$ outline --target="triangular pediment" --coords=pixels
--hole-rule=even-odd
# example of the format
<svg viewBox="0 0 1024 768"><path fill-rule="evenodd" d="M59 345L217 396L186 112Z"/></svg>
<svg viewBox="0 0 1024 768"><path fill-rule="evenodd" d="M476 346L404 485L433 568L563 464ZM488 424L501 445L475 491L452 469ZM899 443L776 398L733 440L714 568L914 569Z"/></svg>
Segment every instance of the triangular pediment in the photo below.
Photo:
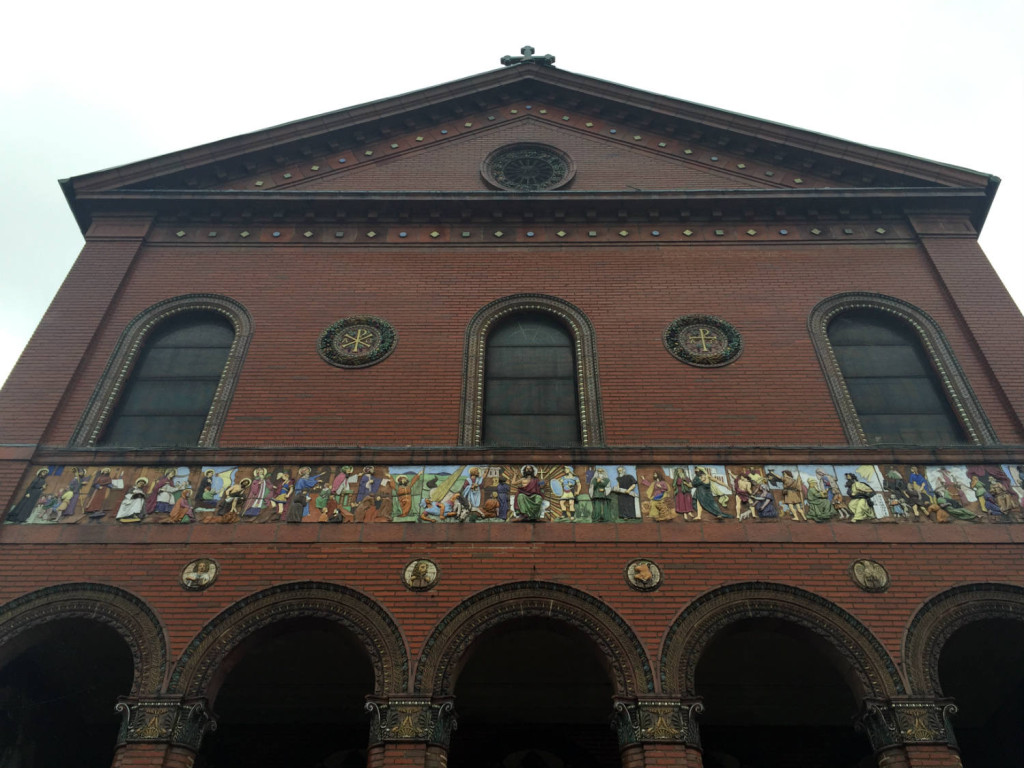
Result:
<svg viewBox="0 0 1024 768"><path fill-rule="evenodd" d="M997 181L986 175L653 94L537 64L521 64L389 99L358 106L61 182L83 228L101 200L108 209L118 194L155 201L171 195L286 193L392 193L411 192L484 193L491 189L480 174L481 162L496 148L518 142L546 143L568 154L576 165L576 177L556 193L641 194L645 192L742 191L959 189L981 191L990 199Z"/></svg>
<svg viewBox="0 0 1024 768"><path fill-rule="evenodd" d="M602 192L625 191L771 189L803 184L808 187L836 186L835 182L809 174L801 174L648 131L628 131L622 137L605 121L531 103L531 112L515 107L464 116L460 119L343 152L311 158L265 173L254 174L218 188L303 191L386 192L433 190L442 192L485 191L495 187L487 183L481 169L490 155L498 149L526 143L550 146L572 159L576 172L565 190Z"/></svg>

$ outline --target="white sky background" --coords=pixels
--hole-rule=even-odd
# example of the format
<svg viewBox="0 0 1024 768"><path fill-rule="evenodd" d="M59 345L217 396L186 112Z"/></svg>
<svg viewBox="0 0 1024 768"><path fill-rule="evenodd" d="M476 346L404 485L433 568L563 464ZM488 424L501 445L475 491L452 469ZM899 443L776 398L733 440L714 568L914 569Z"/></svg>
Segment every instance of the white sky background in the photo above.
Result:
<svg viewBox="0 0 1024 768"><path fill-rule="evenodd" d="M1004 179L980 241L1019 306L1024 306L1024 4L1017 0L863 0L858 3L775 1L560 3L548 0L352 3L305 0L233 2L182 0L171 5L105 0L84 3L11 3L0 15L5 40L0 49L0 195L0 264L4 290L0 305L0 381L5 379L84 242L56 181L326 112L427 87L499 67L499 58L527 44L557 57L556 67L633 87L996 175Z"/></svg>

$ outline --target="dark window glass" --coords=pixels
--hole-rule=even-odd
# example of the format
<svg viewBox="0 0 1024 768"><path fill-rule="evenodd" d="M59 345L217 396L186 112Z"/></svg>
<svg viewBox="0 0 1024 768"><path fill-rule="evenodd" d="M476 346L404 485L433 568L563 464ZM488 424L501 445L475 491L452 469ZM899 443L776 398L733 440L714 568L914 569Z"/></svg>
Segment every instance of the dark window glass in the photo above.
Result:
<svg viewBox="0 0 1024 768"><path fill-rule="evenodd" d="M555 318L541 313L521 313L504 320L488 337L485 367L485 405L484 442L489 445L544 446L576 445L580 443L580 428L575 374L576 368L571 334Z"/></svg>
<svg viewBox="0 0 1024 768"><path fill-rule="evenodd" d="M158 325L147 338L100 444L137 447L152 446L193 446L198 443L217 389L234 337L233 325L224 317L216 313L195 312L179 314Z"/></svg>
<svg viewBox="0 0 1024 768"><path fill-rule="evenodd" d="M891 443L933 445L965 442L964 431L956 418L918 336L911 326L894 317L868 310L845 312L832 320L828 328L828 336L864 431L870 443Z"/></svg>

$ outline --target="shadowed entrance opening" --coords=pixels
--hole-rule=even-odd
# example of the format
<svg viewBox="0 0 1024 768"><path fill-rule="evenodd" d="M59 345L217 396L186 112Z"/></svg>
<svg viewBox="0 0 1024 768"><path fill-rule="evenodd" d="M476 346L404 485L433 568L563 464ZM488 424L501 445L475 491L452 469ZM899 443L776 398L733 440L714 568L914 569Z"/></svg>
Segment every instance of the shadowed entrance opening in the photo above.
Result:
<svg viewBox="0 0 1024 768"><path fill-rule="evenodd" d="M737 621L718 634L704 651L695 674L697 693L704 698L705 711L699 720L706 768L865 768L876 765L867 739L853 729L853 722L860 705L843 670L848 665L826 641L805 628L781 620L764 618Z"/></svg>
<svg viewBox="0 0 1024 768"><path fill-rule="evenodd" d="M206 737L195 768L365 768L369 721L364 709L365 697L373 692L374 678L369 658L355 637L330 620L309 618L278 622L247 639L227 657L211 687L212 710L218 717L218 730Z"/></svg>
<svg viewBox="0 0 1024 768"><path fill-rule="evenodd" d="M953 633L942 649L939 659L939 677L943 694L954 699L959 712L951 719L960 749L964 768L1018 768L1024 764L1024 622L987 618L971 623Z"/></svg>
<svg viewBox="0 0 1024 768"><path fill-rule="evenodd" d="M559 622L532 619L503 623L472 645L455 684L455 706L459 717L458 728L453 737L448 761L451 768L616 768L620 765L616 738L611 729L613 686L602 654L584 634Z"/></svg>
<svg viewBox="0 0 1024 768"><path fill-rule="evenodd" d="M49 768L53 766L74 766L78 768L109 768L113 759L121 716L115 710L117 698L131 693L133 664L130 648L120 634L109 626L84 619L65 619L51 622L19 635L8 647L0 650L0 765L21 768Z"/></svg>

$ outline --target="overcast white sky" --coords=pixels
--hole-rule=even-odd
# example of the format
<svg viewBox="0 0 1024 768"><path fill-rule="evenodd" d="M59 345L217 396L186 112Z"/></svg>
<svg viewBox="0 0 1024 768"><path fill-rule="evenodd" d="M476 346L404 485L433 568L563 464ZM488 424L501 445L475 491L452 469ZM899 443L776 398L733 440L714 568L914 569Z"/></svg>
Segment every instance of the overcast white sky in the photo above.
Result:
<svg viewBox="0 0 1024 768"><path fill-rule="evenodd" d="M0 303L0 381L4 380L84 243L56 181L498 68L500 57L527 44L557 57L557 67L634 87L1001 176L1004 180L980 241L1019 305L1024 307L1024 151L1024 4L1018 0L863 0L858 3L762 1L557 3L531 0L361 3L191 0L160 4L106 0L71 4L37 0L0 11L5 33L0 52L0 154L3 299Z"/></svg>

